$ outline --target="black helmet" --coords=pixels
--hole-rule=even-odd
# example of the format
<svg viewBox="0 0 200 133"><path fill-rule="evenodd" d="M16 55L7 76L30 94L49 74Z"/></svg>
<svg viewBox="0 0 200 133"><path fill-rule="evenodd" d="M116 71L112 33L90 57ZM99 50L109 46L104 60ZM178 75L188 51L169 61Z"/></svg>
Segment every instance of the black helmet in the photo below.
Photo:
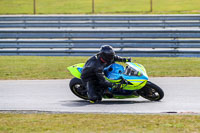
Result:
<svg viewBox="0 0 200 133"><path fill-rule="evenodd" d="M108 45L105 45L101 46L99 54L100 56L105 62L110 63L114 61L115 52L114 51L112 47L113 46Z"/></svg>

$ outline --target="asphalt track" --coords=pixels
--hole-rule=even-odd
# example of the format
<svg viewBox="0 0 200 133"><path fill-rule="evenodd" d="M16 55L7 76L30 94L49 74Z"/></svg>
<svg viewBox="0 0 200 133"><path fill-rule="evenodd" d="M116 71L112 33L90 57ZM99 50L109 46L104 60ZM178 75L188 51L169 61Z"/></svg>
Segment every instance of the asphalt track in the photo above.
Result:
<svg viewBox="0 0 200 133"><path fill-rule="evenodd" d="M143 98L132 99L116 100L103 100L102 103L96 104L91 104L88 102L80 99L74 95L72 93L69 88L69 80L0 80L0 111L39 111L43 111L61 113L125 113L189 113L200 114L200 77L165 77L163 78L150 78L150 82L151 81L158 85L163 89L165 93L165 97L159 102L152 102L147 100Z"/></svg>

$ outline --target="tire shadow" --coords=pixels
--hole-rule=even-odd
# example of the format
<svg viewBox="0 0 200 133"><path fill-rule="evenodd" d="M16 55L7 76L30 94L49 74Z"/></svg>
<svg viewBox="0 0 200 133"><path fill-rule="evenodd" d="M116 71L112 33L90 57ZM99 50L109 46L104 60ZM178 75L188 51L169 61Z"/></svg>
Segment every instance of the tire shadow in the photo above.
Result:
<svg viewBox="0 0 200 133"><path fill-rule="evenodd" d="M95 106L110 105L118 105L133 104L143 104L152 103L153 101L142 100L142 101L126 100L104 100L100 102L96 103L90 103L89 101L83 100L74 100L70 101L61 101L61 104L62 106L73 107L89 106Z"/></svg>

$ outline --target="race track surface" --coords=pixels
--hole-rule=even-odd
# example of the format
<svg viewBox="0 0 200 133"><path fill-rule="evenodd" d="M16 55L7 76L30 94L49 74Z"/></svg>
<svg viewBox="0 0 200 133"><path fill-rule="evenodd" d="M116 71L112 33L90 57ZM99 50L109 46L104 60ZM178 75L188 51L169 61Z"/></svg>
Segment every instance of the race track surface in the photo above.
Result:
<svg viewBox="0 0 200 133"><path fill-rule="evenodd" d="M165 77L163 78L150 78L150 82L151 81L159 86L163 89L165 93L165 97L159 102L152 102L147 100L143 98L132 99L116 100L103 100L102 103L96 104L91 104L87 101L82 100L74 95L72 93L69 88L69 80L0 80L0 111L47 111L59 113L71 112L74 113L177 113L194 113L200 114L200 77Z"/></svg>

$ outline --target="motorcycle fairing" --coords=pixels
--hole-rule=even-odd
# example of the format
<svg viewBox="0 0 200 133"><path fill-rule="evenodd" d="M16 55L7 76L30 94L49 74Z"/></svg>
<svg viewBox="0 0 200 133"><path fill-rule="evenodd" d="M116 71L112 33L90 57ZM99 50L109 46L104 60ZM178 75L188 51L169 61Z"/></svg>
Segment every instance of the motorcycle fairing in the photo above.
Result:
<svg viewBox="0 0 200 133"><path fill-rule="evenodd" d="M141 65L137 63L135 63L127 62L128 66L139 74L135 75L127 75L125 72L126 70L122 65L118 64L115 63L105 68L104 71L106 80L107 80L113 83L119 83L121 80L121 78L126 79L124 80L128 81L128 84L123 84L122 87L125 90L137 90L142 88L143 87L144 87L148 80L148 76L147 76L145 68ZM82 69L85 63L81 63L68 67L68 69L74 77L79 78L80 80L81 76Z"/></svg>
<svg viewBox="0 0 200 133"><path fill-rule="evenodd" d="M74 77L81 79L81 74L82 68L83 68L85 63L78 63L80 64L76 64L72 66L67 67L67 68Z"/></svg>
<svg viewBox="0 0 200 133"><path fill-rule="evenodd" d="M122 78L129 82L129 84L123 84L123 86L122 86L124 90L137 90L142 88L143 87L144 87L148 80L148 76L147 76L145 68L141 65L137 63L135 63L127 62L128 66L126 69L121 65L119 64L115 64L115 63L111 65L104 69L104 72L106 76L108 81L118 83L116 82L120 82L121 78ZM130 70L137 73L133 75L131 75L126 72L127 69L132 69Z"/></svg>
<svg viewBox="0 0 200 133"><path fill-rule="evenodd" d="M138 98L140 96L131 95L125 96L127 95L116 95L114 94L113 98L117 99L121 99L132 98ZM105 97L103 98L108 98L106 97ZM110 99L110 98L109 97L109 99Z"/></svg>

